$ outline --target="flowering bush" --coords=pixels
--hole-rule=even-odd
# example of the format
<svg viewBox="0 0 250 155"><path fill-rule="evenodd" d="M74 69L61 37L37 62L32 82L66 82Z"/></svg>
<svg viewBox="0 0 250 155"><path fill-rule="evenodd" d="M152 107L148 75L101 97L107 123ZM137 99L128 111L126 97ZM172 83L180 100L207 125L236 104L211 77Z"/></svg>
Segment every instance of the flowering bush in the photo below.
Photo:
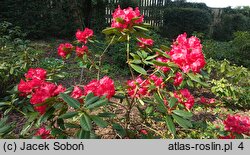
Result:
<svg viewBox="0 0 250 155"><path fill-rule="evenodd" d="M41 68L32 68L24 75L26 80L21 80L18 86L19 95L24 98L28 98L30 103L35 111L27 114L28 120L21 133L24 135L29 132L36 137L45 138L68 138L72 137L83 138L95 138L97 129L102 128L111 127L122 138L134 138L138 134L144 138L177 138L181 137L179 134L187 129L196 127L193 118L193 106L200 106L195 104L196 100L190 88L197 86L208 86L202 74L202 70L206 63L202 51L202 46L199 39L194 36L188 38L186 33L179 35L172 45L170 49L163 46L159 48L154 48L153 39L142 37L147 35L148 31L148 25L143 22L144 18L137 7L134 11L132 8L122 9L118 7L113 14L112 26L102 31L107 35L108 41L107 46L100 55L95 55L90 47L95 46L99 43L95 38L93 31L87 27L82 31L77 29L76 36L77 42L60 44L58 48L58 55L67 60L71 56L75 56L81 67L90 70L94 68L97 74L96 78L87 83L80 83L74 86L67 88L57 84L48 81L47 76L48 72ZM120 87L115 87L114 81L107 76L100 78L102 58L111 44L119 42L125 42L127 63L132 77ZM248 134L249 130L249 119L236 116L225 120L225 130L239 134ZM131 112L136 109L139 113L139 119L142 127L138 132L132 127ZM165 132L159 132L153 129L153 125L162 124L165 128ZM138 39L138 48L131 50L131 38ZM114 107L120 108L124 111L123 115L118 117L114 111ZM213 99L200 98L200 103L214 103ZM39 129L35 132L29 131L33 128ZM239 121L242 125L237 125Z"/></svg>

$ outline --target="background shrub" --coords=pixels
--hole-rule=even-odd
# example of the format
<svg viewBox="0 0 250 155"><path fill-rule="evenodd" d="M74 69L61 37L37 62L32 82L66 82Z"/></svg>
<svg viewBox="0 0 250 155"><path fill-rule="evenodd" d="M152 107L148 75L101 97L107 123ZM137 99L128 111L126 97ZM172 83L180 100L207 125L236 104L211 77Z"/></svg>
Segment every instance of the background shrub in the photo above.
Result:
<svg viewBox="0 0 250 155"><path fill-rule="evenodd" d="M169 38L174 38L179 34L186 32L189 34L191 34L195 31L206 33L208 32L209 24L211 20L211 16L208 11L202 10L203 9L191 8L168 8L165 10L164 17L164 25L162 31L162 35L163 35Z"/></svg>

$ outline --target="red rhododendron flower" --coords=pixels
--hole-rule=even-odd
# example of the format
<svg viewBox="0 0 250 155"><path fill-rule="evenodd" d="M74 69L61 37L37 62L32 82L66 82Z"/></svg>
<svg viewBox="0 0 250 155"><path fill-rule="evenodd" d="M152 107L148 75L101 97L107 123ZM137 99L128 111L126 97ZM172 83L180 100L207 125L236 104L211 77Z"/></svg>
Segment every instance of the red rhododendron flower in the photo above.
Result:
<svg viewBox="0 0 250 155"><path fill-rule="evenodd" d="M178 65L183 71L185 73L189 72L190 70L194 72L195 73L200 72L200 71L205 65L206 64L204 56L202 52L202 46L199 39L193 36L189 38L187 38L187 34L185 33L180 35L179 35L174 43L173 42L172 49L169 54L170 54L172 61Z"/></svg>
<svg viewBox="0 0 250 155"><path fill-rule="evenodd" d="M51 138L51 134L50 136L51 132L50 130L46 130L46 128L44 127L40 127L42 128L39 128L35 134L35 136L39 136L43 139L47 139Z"/></svg>
<svg viewBox="0 0 250 155"><path fill-rule="evenodd" d="M223 121L225 128L225 130L228 131L235 133L242 134L250 135L250 118L246 116L234 115L228 115L227 119Z"/></svg>
<svg viewBox="0 0 250 155"><path fill-rule="evenodd" d="M174 97L178 99L178 102L184 105L187 109L191 109L193 107L194 103L194 98L188 90L189 89L181 89L183 90L175 91L174 93Z"/></svg>
<svg viewBox="0 0 250 155"><path fill-rule="evenodd" d="M41 105L37 106L34 106L34 110L38 112L42 115L46 112L47 106L48 105Z"/></svg>
<svg viewBox="0 0 250 155"><path fill-rule="evenodd" d="M148 95L148 87L149 81L147 80L142 80L142 78L141 77L138 77L134 80L128 80L127 82L128 88L127 87L128 94L131 95L129 96L133 98L135 97L139 97Z"/></svg>
<svg viewBox="0 0 250 155"><path fill-rule="evenodd" d="M21 79L20 83L18 85L18 91L19 91L26 94L32 93L33 90L38 87L42 85L44 81L42 80L34 79L27 81L25 81Z"/></svg>
<svg viewBox="0 0 250 155"><path fill-rule="evenodd" d="M79 87L77 86L75 86L71 94L71 98L72 97L76 99L80 99L84 94L83 90Z"/></svg>
<svg viewBox="0 0 250 155"><path fill-rule="evenodd" d="M206 98L203 96L201 97L200 98L200 102L203 104L210 104L215 103L216 99L212 98L210 99Z"/></svg>
<svg viewBox="0 0 250 155"><path fill-rule="evenodd" d="M176 86L178 86L182 83L183 79L182 74L179 72L177 72L174 78L174 83L172 83Z"/></svg>
<svg viewBox="0 0 250 155"><path fill-rule="evenodd" d="M47 73L46 70L45 70L41 68L30 68L26 74L25 75L25 76L27 80L36 79L41 80L45 80L46 78Z"/></svg>
<svg viewBox="0 0 250 155"><path fill-rule="evenodd" d="M67 89L62 86L63 85L58 85L58 86L50 82L47 82L45 81L46 77L46 72L44 69L38 68L34 68L36 69L31 68L25 75L25 76L27 80L26 81L22 80L20 82L18 85L18 89L22 94L24 96L31 94L31 96L30 103L34 105L44 103L48 98L56 96L60 93L64 92ZM44 105L34 106L34 109L40 113L40 114L44 114L46 111L47 106L46 104Z"/></svg>
<svg viewBox="0 0 250 155"><path fill-rule="evenodd" d="M56 96L60 94L61 93L65 92L66 90L65 86L64 88L61 84L57 86L57 87L52 94L52 96Z"/></svg>
<svg viewBox="0 0 250 155"><path fill-rule="evenodd" d="M105 96L105 94L108 99L110 99L115 93L115 89L113 80L106 76L101 79L99 80L93 80L88 84L85 86L84 87L84 95L86 95L92 92L95 96Z"/></svg>
<svg viewBox="0 0 250 155"><path fill-rule="evenodd" d="M209 99L208 103L210 103L211 104L216 102L216 99L212 98L210 99Z"/></svg>
<svg viewBox="0 0 250 155"><path fill-rule="evenodd" d="M32 96L30 100L30 103L34 105L36 104L40 104L46 101L46 99L56 96L60 93L64 92L67 89L62 86L63 85L56 86L55 84L48 82L43 82L43 84L39 87L35 89L34 93L32 93ZM33 108L41 114L44 114L46 110L47 105L44 105L40 106L36 106Z"/></svg>
<svg viewBox="0 0 250 155"><path fill-rule="evenodd" d="M74 48L72 44L68 43L64 43L66 44L60 44L57 50L58 51L58 55L65 59L67 56L73 49Z"/></svg>
<svg viewBox="0 0 250 155"><path fill-rule="evenodd" d="M163 79L164 78L160 77L157 76L153 74L149 76L149 79L153 82L156 87L163 88L165 86L163 80Z"/></svg>
<svg viewBox="0 0 250 155"><path fill-rule="evenodd" d="M47 99L51 97L51 94L50 93L46 91L47 92L42 92L45 90L41 89L36 89L36 90L32 95L31 100L30 98L30 103L34 105L34 104L38 104L42 103Z"/></svg>
<svg viewBox="0 0 250 155"><path fill-rule="evenodd" d="M82 57L84 54L88 52L88 47L83 45L82 47L76 47L76 53L78 57Z"/></svg>
<svg viewBox="0 0 250 155"><path fill-rule="evenodd" d="M206 99L203 95L201 98L200 96L200 102L204 104L208 103L207 102L207 97Z"/></svg>
<svg viewBox="0 0 250 155"><path fill-rule="evenodd" d="M140 132L141 134L146 135L148 134L147 130L143 129L141 129Z"/></svg>
<svg viewBox="0 0 250 155"><path fill-rule="evenodd" d="M86 28L85 27L84 31L77 30L76 35L76 39L80 42L84 43L85 45L87 43L87 39L93 36L94 33L92 29Z"/></svg>
<svg viewBox="0 0 250 155"><path fill-rule="evenodd" d="M19 91L23 93L31 93L33 88L34 87L30 86L31 85L27 82L25 82L22 78L20 82L18 85L18 91Z"/></svg>
<svg viewBox="0 0 250 155"><path fill-rule="evenodd" d="M156 62L157 61L165 63L170 62L170 60L164 57L160 57L156 58ZM165 66L157 66L156 68L161 70L161 71L165 73L170 70L170 68Z"/></svg>
<svg viewBox="0 0 250 155"><path fill-rule="evenodd" d="M139 37L140 42L137 43L140 48L150 47L153 46L154 41L152 39L140 38Z"/></svg>
<svg viewBox="0 0 250 155"><path fill-rule="evenodd" d="M114 12L112 15L113 17L111 27L123 29L126 29L133 26L134 24L138 24L142 23L144 19L143 15L141 15L138 7L133 10L133 8L129 7L125 9L122 10L119 5L118 7Z"/></svg>

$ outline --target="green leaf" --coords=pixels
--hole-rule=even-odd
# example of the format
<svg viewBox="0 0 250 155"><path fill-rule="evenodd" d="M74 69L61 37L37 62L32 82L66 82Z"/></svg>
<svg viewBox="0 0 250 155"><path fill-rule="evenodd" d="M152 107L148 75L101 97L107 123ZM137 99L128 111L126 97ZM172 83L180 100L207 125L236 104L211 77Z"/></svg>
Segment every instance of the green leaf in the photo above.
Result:
<svg viewBox="0 0 250 155"><path fill-rule="evenodd" d="M64 119L72 118L73 117L77 115L79 113L77 112L69 112L64 114L60 116L59 117L59 118Z"/></svg>
<svg viewBox="0 0 250 155"><path fill-rule="evenodd" d="M90 139L90 132L88 131L84 131L86 130L82 129L79 131L78 138L81 139Z"/></svg>
<svg viewBox="0 0 250 155"><path fill-rule="evenodd" d="M25 117L29 119L27 121L29 122L33 122L40 114L37 112L32 112L30 113Z"/></svg>
<svg viewBox="0 0 250 155"><path fill-rule="evenodd" d="M144 31L150 31L148 29L140 26L133 26L133 28Z"/></svg>
<svg viewBox="0 0 250 155"><path fill-rule="evenodd" d="M61 128L59 129L65 130L66 128L65 129L65 124L63 119L57 119L57 125Z"/></svg>
<svg viewBox="0 0 250 155"><path fill-rule="evenodd" d="M102 99L101 97L99 101L98 99L98 101L87 106L86 107L87 109L91 109L102 106L108 103L108 99L106 97L102 97Z"/></svg>
<svg viewBox="0 0 250 155"><path fill-rule="evenodd" d="M32 127L34 123L35 122L29 122L27 121L23 127L21 133L20 131L20 135L25 135Z"/></svg>
<svg viewBox="0 0 250 155"><path fill-rule="evenodd" d="M86 107L87 107L92 104L99 100L100 98L97 96L93 96L93 97L87 100L87 98L84 105Z"/></svg>
<svg viewBox="0 0 250 155"><path fill-rule="evenodd" d="M68 105L76 109L80 108L80 104L79 101L78 101L75 99L64 93L60 93L59 97L63 99Z"/></svg>
<svg viewBox="0 0 250 155"><path fill-rule="evenodd" d="M182 127L187 129L191 127L192 127L192 123L189 121L185 119L174 114L172 114L173 117L176 122Z"/></svg>
<svg viewBox="0 0 250 155"><path fill-rule="evenodd" d="M223 73L225 72L227 63L225 62L223 62L220 67L220 72Z"/></svg>
<svg viewBox="0 0 250 155"><path fill-rule="evenodd" d="M92 115L94 116L90 116L91 118L99 127L104 128L108 126L108 123L99 117L97 116Z"/></svg>
<svg viewBox="0 0 250 155"><path fill-rule="evenodd" d="M127 35L123 35L121 36L116 40L119 42L125 42L127 39Z"/></svg>
<svg viewBox="0 0 250 155"><path fill-rule="evenodd" d="M85 101L87 101L94 97L94 95L91 91L91 93L87 94L85 98ZM85 103L86 105L86 102Z"/></svg>
<svg viewBox="0 0 250 155"><path fill-rule="evenodd" d="M153 56L149 56L144 60L151 60L159 56L157 55L151 55Z"/></svg>
<svg viewBox="0 0 250 155"><path fill-rule="evenodd" d="M193 82L189 79L187 81L188 86L193 87L194 87L194 86Z"/></svg>
<svg viewBox="0 0 250 155"><path fill-rule="evenodd" d="M143 50L141 51L142 57L143 58L145 58L143 59L147 58L148 54Z"/></svg>
<svg viewBox="0 0 250 155"><path fill-rule="evenodd" d="M170 59L171 57L163 51L157 48L152 49L157 52L161 55L165 57L166 58Z"/></svg>
<svg viewBox="0 0 250 155"><path fill-rule="evenodd" d="M115 95L112 97L119 99L124 99L127 98L123 95Z"/></svg>
<svg viewBox="0 0 250 155"><path fill-rule="evenodd" d="M169 105L171 109L172 108L176 105L177 100L178 101L175 97L171 97L169 101Z"/></svg>
<svg viewBox="0 0 250 155"><path fill-rule="evenodd" d="M121 18L117 17L115 20L120 23L123 23L125 21Z"/></svg>
<svg viewBox="0 0 250 155"><path fill-rule="evenodd" d="M65 127L68 128L80 128L82 127L77 124L69 123L65 123Z"/></svg>
<svg viewBox="0 0 250 155"><path fill-rule="evenodd" d="M90 117L87 115L85 114L84 113L80 119L80 124L82 128L86 131L91 131L92 127Z"/></svg>
<svg viewBox="0 0 250 155"><path fill-rule="evenodd" d="M63 131L61 129L57 128L53 128L51 131L51 135L55 137L62 135L65 135Z"/></svg>
<svg viewBox="0 0 250 155"><path fill-rule="evenodd" d="M113 123L112 125L113 129L115 129L119 135L121 135L123 138L126 134L126 132L121 125L117 123Z"/></svg>
<svg viewBox="0 0 250 155"><path fill-rule="evenodd" d="M147 115L148 114L149 114L153 112L153 106L148 106L150 107L147 107L145 111Z"/></svg>
<svg viewBox="0 0 250 155"><path fill-rule="evenodd" d="M8 125L6 125L1 128L0 129L0 136L5 135L11 131L12 130L12 126Z"/></svg>
<svg viewBox="0 0 250 155"><path fill-rule="evenodd" d="M172 119L170 116L166 115L165 118L166 118L165 122L166 120L166 124L170 132L174 135L176 135L176 129Z"/></svg>
<svg viewBox="0 0 250 155"><path fill-rule="evenodd" d="M168 64L167 63L155 60L151 61L154 62L152 63L158 66L168 66Z"/></svg>
<svg viewBox="0 0 250 155"><path fill-rule="evenodd" d="M103 33L107 35L114 34L116 32L116 28L108 27L110 28L107 28L103 30L102 29L102 33Z"/></svg>
<svg viewBox="0 0 250 155"><path fill-rule="evenodd" d="M99 113L98 116L101 117L108 117L113 118L117 115L116 114L105 112L103 113Z"/></svg>
<svg viewBox="0 0 250 155"><path fill-rule="evenodd" d="M202 76L198 74L195 75L194 73L187 73L187 74L190 78L192 80L206 87L210 86L206 83L201 81L202 80L198 77Z"/></svg>
<svg viewBox="0 0 250 155"><path fill-rule="evenodd" d="M147 71L146 73L145 69L143 69L143 68L139 66L134 64L130 64L131 67L137 72L144 75L147 75Z"/></svg>
<svg viewBox="0 0 250 155"><path fill-rule="evenodd" d="M154 97L159 105L158 106L160 111L164 113L168 110L167 109L165 106L164 102L157 93L154 93Z"/></svg>
<svg viewBox="0 0 250 155"><path fill-rule="evenodd" d="M163 45L161 45L160 48L165 51L170 51L172 49L170 47Z"/></svg>
<svg viewBox="0 0 250 155"><path fill-rule="evenodd" d="M192 117L194 115L190 112L181 110L174 110L173 113L180 116L184 118L187 118L188 119Z"/></svg>
<svg viewBox="0 0 250 155"><path fill-rule="evenodd" d="M48 111L39 118L38 123L41 124L42 122L46 122L53 114L55 112L55 108L53 107L51 107Z"/></svg>
<svg viewBox="0 0 250 155"><path fill-rule="evenodd" d="M0 128L1 128L6 124L8 117L4 117L4 118L0 120Z"/></svg>
<svg viewBox="0 0 250 155"><path fill-rule="evenodd" d="M131 63L136 64L142 64L142 61L140 60L132 60Z"/></svg>
<svg viewBox="0 0 250 155"><path fill-rule="evenodd" d="M0 107L3 106L11 105L11 102L0 102Z"/></svg>

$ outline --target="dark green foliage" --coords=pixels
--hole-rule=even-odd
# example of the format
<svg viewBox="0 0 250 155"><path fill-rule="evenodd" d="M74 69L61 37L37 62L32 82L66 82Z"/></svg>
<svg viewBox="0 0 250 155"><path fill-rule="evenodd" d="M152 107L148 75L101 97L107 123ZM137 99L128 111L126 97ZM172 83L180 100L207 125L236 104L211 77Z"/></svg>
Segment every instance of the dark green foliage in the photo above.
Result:
<svg viewBox="0 0 250 155"><path fill-rule="evenodd" d="M38 60L41 55L42 51L40 51L36 50L29 45L29 41L28 40L24 40L24 36L27 35L21 31L20 27L13 26L12 24L7 22L2 22L4 23L0 23L0 52L1 56L0 61L0 77L1 81L0 86L0 97L4 96L7 90L11 89L20 79L23 75L25 71L33 65L35 65L36 60Z"/></svg>
<svg viewBox="0 0 250 155"><path fill-rule="evenodd" d="M216 60L222 60L226 59L235 64L239 65L239 66L243 65L245 67L249 68L250 66L250 59L249 61L250 53L250 44L249 46L250 38L250 33L246 31L243 32L239 31L234 33L234 37L232 41L224 42L220 42L212 40L205 40L203 43L203 50L205 54L206 58L212 58Z"/></svg>
<svg viewBox="0 0 250 155"><path fill-rule="evenodd" d="M175 38L180 34L184 32L188 32L186 33L191 34L195 31L207 33L211 19L211 16L208 11L203 10L195 8L168 8L165 10L164 17L164 25L161 33L171 39Z"/></svg>
<svg viewBox="0 0 250 155"><path fill-rule="evenodd" d="M224 41L232 40L234 32L241 31L248 31L250 28L250 11L249 7L241 7L233 9L229 7L227 8L221 9L222 12L220 14L217 18L218 18L212 28L213 29L213 33L211 35L212 38L217 40Z"/></svg>
<svg viewBox="0 0 250 155"><path fill-rule="evenodd" d="M72 3L69 1L64 0L60 2L62 3L58 3L58 1L52 0L49 1L45 0L31 1L33 0L19 0L13 1L9 0L5 0L0 3L3 7L0 12L1 16L1 19L6 20L16 25L21 26L30 38L40 38L60 36L60 37L67 36L72 36L72 35L76 28L74 22L74 18L72 18L74 15L72 8L71 9Z"/></svg>

